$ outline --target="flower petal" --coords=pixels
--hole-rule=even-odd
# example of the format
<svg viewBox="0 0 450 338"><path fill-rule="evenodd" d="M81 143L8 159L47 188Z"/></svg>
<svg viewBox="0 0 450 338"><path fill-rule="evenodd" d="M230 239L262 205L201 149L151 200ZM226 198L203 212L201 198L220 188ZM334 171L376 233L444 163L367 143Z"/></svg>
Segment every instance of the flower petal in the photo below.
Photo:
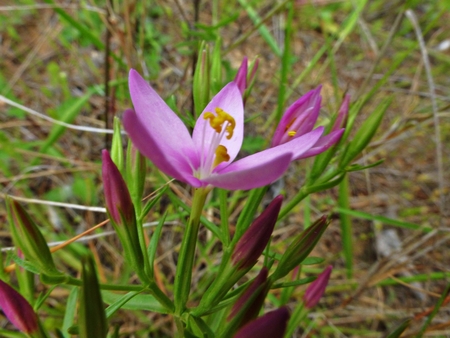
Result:
<svg viewBox="0 0 450 338"><path fill-rule="evenodd" d="M210 176L202 180L203 181L221 188L233 190L241 189L246 190L266 185L272 183L280 177L288 167L290 161L300 156L316 144L323 132L324 127L319 127L309 133L276 147L270 148L237 161L222 169L217 171Z"/></svg>
<svg viewBox="0 0 450 338"><path fill-rule="evenodd" d="M325 127L318 127L312 131L294 139L290 141L264 151L262 152L266 152L272 149L276 149L279 152L289 152L289 151L293 153L293 160L299 158L311 148L317 144L323 133Z"/></svg>
<svg viewBox="0 0 450 338"><path fill-rule="evenodd" d="M166 144L152 134L153 130L144 125L133 110L130 109L125 112L123 118L123 125L134 145L142 154L148 158L162 171L168 175L173 177L179 180L197 187L201 186L200 181L193 176L193 170L184 155L180 155L177 151L169 147L174 145L172 144ZM180 150L182 146L180 143Z"/></svg>
<svg viewBox="0 0 450 338"><path fill-rule="evenodd" d="M205 120L203 116L207 112L211 112L215 114L215 108L220 108L233 117L235 121L235 126L232 138L231 139L223 138L221 144L226 147L230 159L226 162L221 163L217 168L225 167L235 159L242 145L244 129L244 109L241 95L237 85L233 82L229 82L219 93L215 95L211 101L206 107L198 119L195 126L192 137L195 145L199 152L205 154L211 151L215 152L216 149L209 149L213 137L218 133L209 125L209 120Z"/></svg>
<svg viewBox="0 0 450 338"><path fill-rule="evenodd" d="M298 157L293 158L295 159L302 159L317 155L325 151L335 144L337 142L338 142L345 130L346 129L341 129L334 131L327 135L320 138L314 146Z"/></svg>
<svg viewBox="0 0 450 338"><path fill-rule="evenodd" d="M288 153L284 152L278 153L274 156L260 156L263 151L232 163L221 172L214 174L202 180L204 182L220 188L231 190L247 190L267 185L278 179L287 169L292 159L292 153ZM276 148L272 148L268 150L275 149Z"/></svg>
<svg viewBox="0 0 450 338"><path fill-rule="evenodd" d="M182 121L169 107L164 101L139 74L136 70L131 69L129 75L129 88L136 115L141 124L146 130L148 135L153 139L152 143L158 144L158 148L164 152L168 152L170 157L185 158L184 162L189 163L195 170L198 166L198 155L188 130Z"/></svg>

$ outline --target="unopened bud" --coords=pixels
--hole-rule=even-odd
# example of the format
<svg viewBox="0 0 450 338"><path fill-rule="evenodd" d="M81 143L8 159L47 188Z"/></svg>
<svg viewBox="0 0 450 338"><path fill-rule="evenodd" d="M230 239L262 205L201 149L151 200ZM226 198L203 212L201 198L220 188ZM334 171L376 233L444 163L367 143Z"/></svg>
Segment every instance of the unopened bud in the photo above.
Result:
<svg viewBox="0 0 450 338"><path fill-rule="evenodd" d="M23 253L26 259L31 262L39 268L41 272L52 275L59 274L54 264L50 251L46 242L38 227L20 203L12 198L7 198L8 219L10 223L10 227L13 237L13 239L16 244Z"/></svg>
<svg viewBox="0 0 450 338"><path fill-rule="evenodd" d="M269 312L262 316L250 322L238 331L234 338L283 338L286 330L287 325L290 315L289 311L286 307L282 307L274 311Z"/></svg>
<svg viewBox="0 0 450 338"><path fill-rule="evenodd" d="M327 286L332 270L332 266L330 265L318 276L316 280L311 283L305 292L303 299L306 307L310 309L314 307L318 303L320 299L323 295Z"/></svg>
<svg viewBox="0 0 450 338"><path fill-rule="evenodd" d="M20 294L13 288L1 280L0 281L0 306L6 316L13 325L20 331L29 334L37 333L39 329L38 317L31 306L21 294Z"/></svg>
<svg viewBox="0 0 450 338"><path fill-rule="evenodd" d="M323 216L306 229L294 239L294 241L290 244L280 260L276 270L272 277L275 281L285 276L305 259L313 249L329 224L326 216Z"/></svg>
<svg viewBox="0 0 450 338"><path fill-rule="evenodd" d="M269 241L278 217L283 199L284 198L280 195L275 198L261 214L259 217L257 217L237 243L231 258L232 264L239 269L247 269L252 267L256 262L264 250Z"/></svg>

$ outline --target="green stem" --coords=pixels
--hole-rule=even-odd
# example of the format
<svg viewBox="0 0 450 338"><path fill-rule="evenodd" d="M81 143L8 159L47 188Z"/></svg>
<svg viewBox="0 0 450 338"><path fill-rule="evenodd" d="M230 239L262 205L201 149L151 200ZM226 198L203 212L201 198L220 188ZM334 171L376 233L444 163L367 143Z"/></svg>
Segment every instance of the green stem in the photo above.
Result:
<svg viewBox="0 0 450 338"><path fill-rule="evenodd" d="M279 214L278 218L279 220L283 218L299 203L309 194L308 190L304 185L299 191L286 205L284 208L282 208Z"/></svg>
<svg viewBox="0 0 450 338"><path fill-rule="evenodd" d="M352 226L350 217L348 214L340 213L341 226L342 234L342 241L345 260L347 278L350 279L353 277L353 263ZM348 175L346 175L339 185L339 196L338 203L340 208L346 209L350 209L349 194L350 194L349 187Z"/></svg>
<svg viewBox="0 0 450 338"><path fill-rule="evenodd" d="M158 302L171 312L173 313L174 309L174 305L173 303L163 291L153 282L147 287L151 290L152 294Z"/></svg>
<svg viewBox="0 0 450 338"><path fill-rule="evenodd" d="M174 293L175 313L180 316L185 310L190 291L192 271L195 255L195 251L197 240L200 221L200 218L207 195L211 188L201 188L195 190L192 205L190 218L184 234L179 255L174 285Z"/></svg>

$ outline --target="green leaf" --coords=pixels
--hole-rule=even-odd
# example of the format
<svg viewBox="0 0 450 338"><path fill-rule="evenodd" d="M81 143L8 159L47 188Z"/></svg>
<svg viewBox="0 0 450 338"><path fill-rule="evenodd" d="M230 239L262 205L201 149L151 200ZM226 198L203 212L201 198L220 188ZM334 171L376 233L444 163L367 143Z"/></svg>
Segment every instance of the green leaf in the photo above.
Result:
<svg viewBox="0 0 450 338"><path fill-rule="evenodd" d="M82 284L80 289L79 300L78 326L80 338L101 338L106 337L108 330L108 326L101 294L100 290L94 261L91 255L84 258L82 270Z"/></svg>
<svg viewBox="0 0 450 338"><path fill-rule="evenodd" d="M154 296L146 294L139 294L134 297L127 302L122 306L122 309L133 310L142 310L155 312L164 314L168 314L170 312L164 307L156 300ZM123 294L114 293L114 292L102 290L102 295L103 301L107 304L112 304L116 302L122 298Z"/></svg>
<svg viewBox="0 0 450 338"><path fill-rule="evenodd" d="M303 259L302 265L314 265L322 263L326 259L319 257L307 257L304 261Z"/></svg>
<svg viewBox="0 0 450 338"><path fill-rule="evenodd" d="M145 289L143 287L143 290L139 291L132 291L124 295L114 302L105 310L106 314L106 318L108 318L108 319L113 315L134 297L140 293Z"/></svg>
<svg viewBox="0 0 450 338"><path fill-rule="evenodd" d="M78 287L73 287L67 299L66 306L66 310L64 316L62 330L62 332L65 338L70 338L70 335L67 333L69 328L74 324L74 320L76 313L76 303L78 296L78 291L79 291Z"/></svg>
<svg viewBox="0 0 450 338"><path fill-rule="evenodd" d="M407 328L411 322L412 320L411 318L407 318L403 320L402 321L402 322L397 325L392 331L385 336L385 338L399 338L401 335Z"/></svg>

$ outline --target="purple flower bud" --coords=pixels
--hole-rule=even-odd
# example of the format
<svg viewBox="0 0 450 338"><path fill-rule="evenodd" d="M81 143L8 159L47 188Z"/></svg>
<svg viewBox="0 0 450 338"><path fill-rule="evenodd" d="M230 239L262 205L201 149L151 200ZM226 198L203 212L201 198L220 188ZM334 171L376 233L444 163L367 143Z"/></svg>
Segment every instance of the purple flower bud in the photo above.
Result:
<svg viewBox="0 0 450 338"><path fill-rule="evenodd" d="M335 121L331 131L331 133L340 130L341 128L345 128L347 123L349 106L350 100L350 95L346 94L348 95L345 95L344 99L339 109L338 114Z"/></svg>
<svg viewBox="0 0 450 338"><path fill-rule="evenodd" d="M0 281L0 306L8 319L16 328L22 332L31 334L36 333L39 329L38 318L30 304L26 301L24 297L13 288L1 280Z"/></svg>
<svg viewBox="0 0 450 338"><path fill-rule="evenodd" d="M332 266L330 265L319 275L315 281L311 283L305 292L303 299L305 304L305 307L311 309L317 304L324 293L330 277L332 269Z"/></svg>
<svg viewBox="0 0 450 338"><path fill-rule="evenodd" d="M107 150L102 150L102 174L104 187L104 191L107 208L113 221L117 224L122 224L124 220L128 225L135 221L135 214L133 204L126 184L119 170L112 160Z"/></svg>
<svg viewBox="0 0 450 338"><path fill-rule="evenodd" d="M234 337L235 338L283 338L287 325L290 315L287 307L282 307L274 311L269 312L261 317L258 318L252 321L240 329Z"/></svg>
<svg viewBox="0 0 450 338"><path fill-rule="evenodd" d="M234 81L237 85L239 90L241 93L241 95L244 95L244 93L247 87L247 82L248 62L248 58L246 57L245 56L238 71L235 77Z"/></svg>
<svg viewBox="0 0 450 338"><path fill-rule="evenodd" d="M228 322L234 318L238 315L240 311L245 312L240 314L239 324L238 327L240 327L244 325L255 318L256 318L263 304L270 285L267 282L268 269L265 267L263 267L259 274L245 290L233 306L228 317Z"/></svg>
<svg viewBox="0 0 450 338"><path fill-rule="evenodd" d="M232 264L239 269L246 269L253 266L262 253L270 239L272 233L278 217L283 198L280 194L278 195L251 225L237 243L232 255Z"/></svg>
<svg viewBox="0 0 450 338"><path fill-rule="evenodd" d="M237 85L239 90L245 101L246 97L245 92L249 87L252 87L252 83L255 77L258 67L260 59L256 58L250 70L250 74L249 75L248 62L248 58L245 56L235 77L234 81Z"/></svg>

